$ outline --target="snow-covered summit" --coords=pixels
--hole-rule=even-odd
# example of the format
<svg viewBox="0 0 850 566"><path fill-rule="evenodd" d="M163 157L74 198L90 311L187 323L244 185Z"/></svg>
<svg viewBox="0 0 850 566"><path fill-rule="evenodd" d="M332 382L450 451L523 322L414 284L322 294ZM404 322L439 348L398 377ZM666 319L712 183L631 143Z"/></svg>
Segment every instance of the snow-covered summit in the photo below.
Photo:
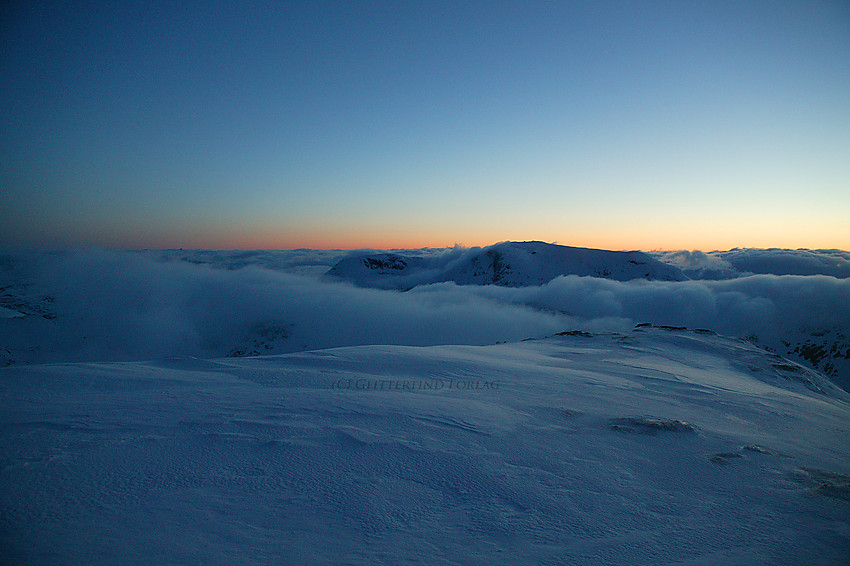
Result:
<svg viewBox="0 0 850 566"><path fill-rule="evenodd" d="M521 287L542 285L557 277L567 275L589 276L624 281L639 279L670 281L680 281L688 279L679 268L662 262L641 251L613 251L565 246L535 241L525 242L504 242L482 248L474 248L441 256L417 257L383 253L353 255L340 261L326 273L329 277L348 281L364 287L405 290L418 285L450 281L463 285L496 285L508 287Z"/></svg>

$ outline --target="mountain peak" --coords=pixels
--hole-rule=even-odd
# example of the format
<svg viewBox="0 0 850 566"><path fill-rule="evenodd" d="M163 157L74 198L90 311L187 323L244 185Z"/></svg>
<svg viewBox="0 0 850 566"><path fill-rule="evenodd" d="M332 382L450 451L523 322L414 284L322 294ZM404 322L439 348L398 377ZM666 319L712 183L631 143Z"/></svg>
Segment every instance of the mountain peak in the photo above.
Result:
<svg viewBox="0 0 850 566"><path fill-rule="evenodd" d="M547 283L556 277L572 275L605 278L621 281L639 279L673 281L680 281L688 279L680 269L660 261L641 251L614 251L565 246L537 241L516 242L504 241L487 247L450 250L441 255L422 257L383 253L372 253L349 256L336 264L327 273L328 277L351 282L359 286L405 290L420 285L451 281L459 285L494 285L512 287L539 286Z"/></svg>

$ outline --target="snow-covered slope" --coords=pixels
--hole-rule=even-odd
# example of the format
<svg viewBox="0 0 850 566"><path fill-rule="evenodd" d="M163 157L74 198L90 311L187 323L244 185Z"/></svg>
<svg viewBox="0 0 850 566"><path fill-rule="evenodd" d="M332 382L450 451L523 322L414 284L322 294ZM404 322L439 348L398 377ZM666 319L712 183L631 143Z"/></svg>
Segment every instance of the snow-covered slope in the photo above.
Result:
<svg viewBox="0 0 850 566"><path fill-rule="evenodd" d="M326 279L334 281L343 281L353 283L363 287L373 287L382 289L407 290L418 285L431 283L442 280L442 273L440 268L432 266L430 262L423 258L392 253L384 253L376 252L349 256L339 261L326 272Z"/></svg>
<svg viewBox="0 0 850 566"><path fill-rule="evenodd" d="M687 279L677 268L662 263L639 251L623 252L563 246L541 242L506 242L485 248L468 258L467 262L452 266L447 272L445 279L460 284L493 284L514 287L541 285L559 276L566 275L591 276L623 281L638 279L670 281L678 281Z"/></svg>
<svg viewBox="0 0 850 566"><path fill-rule="evenodd" d="M680 268L692 280L741 280L756 275L753 280L768 281L758 275L779 276L770 283L789 282L799 287L795 293L803 303L808 296L821 292L825 277L838 279L841 285L850 278L850 252L834 249L829 250L736 248L731 250L710 252L690 251L654 252L653 257ZM840 315L838 321L827 322L814 315L810 320L783 329L781 335L770 337L771 332L757 332L749 334L750 338L765 347L803 362L833 378L846 389L850 390L850 319ZM847 298L843 297L835 301L836 312L846 310ZM833 303L833 297L821 294L820 299L824 304Z"/></svg>
<svg viewBox="0 0 850 566"><path fill-rule="evenodd" d="M361 254L343 259L327 272L329 277L347 281L366 287L406 290L417 285L449 281L462 285L494 285L517 287L542 285L561 275L591 276L622 281L637 279L679 281L687 279L677 267L662 262L642 252L636 251L624 252L562 246L535 241L531 242L505 242L482 248L472 248L456 258L431 257L425 258L383 253Z"/></svg>
<svg viewBox="0 0 850 566"><path fill-rule="evenodd" d="M622 334L569 333L543 340L488 346L363 346L267 357L209 360L178 358L140 363L34 365L0 368L0 560L5 563L418 564L843 564L850 542L850 399L818 374L744 343L706 333L646 327Z"/></svg>

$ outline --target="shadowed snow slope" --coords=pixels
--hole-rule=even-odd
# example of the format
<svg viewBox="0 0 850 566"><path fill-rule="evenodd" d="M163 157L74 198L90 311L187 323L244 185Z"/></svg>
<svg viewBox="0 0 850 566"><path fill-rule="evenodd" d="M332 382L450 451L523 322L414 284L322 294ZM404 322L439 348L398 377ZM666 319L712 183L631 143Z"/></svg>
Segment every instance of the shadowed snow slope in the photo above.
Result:
<svg viewBox="0 0 850 566"><path fill-rule="evenodd" d="M328 271L328 276L354 283L360 286L404 290L418 285L451 281L461 285L497 285L509 287L539 286L561 275L591 276L623 281L639 279L678 281L687 279L677 267L663 263L640 251L625 252L571 247L536 242L505 242L482 248L475 248L433 257L411 257L388 253L359 254L343 259Z"/></svg>
<svg viewBox="0 0 850 566"><path fill-rule="evenodd" d="M847 395L820 375L742 342L704 333L641 327L622 334L571 333L542 340L490 346L363 346L254 358L206 360L175 358L151 362L17 366L0 369L0 518L0 561L7 563L76 564L80 563L503 564L842 564L850 543L850 408Z"/></svg>

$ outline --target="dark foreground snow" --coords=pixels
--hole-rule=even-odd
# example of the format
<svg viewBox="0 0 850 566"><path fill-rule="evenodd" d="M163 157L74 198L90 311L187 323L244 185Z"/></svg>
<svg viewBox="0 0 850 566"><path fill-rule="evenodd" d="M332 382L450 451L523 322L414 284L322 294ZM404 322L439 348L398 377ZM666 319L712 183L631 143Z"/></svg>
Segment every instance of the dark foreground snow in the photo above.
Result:
<svg viewBox="0 0 850 566"><path fill-rule="evenodd" d="M625 334L565 335L542 340L491 346L365 346L252 358L208 360L177 358L151 362L14 366L0 372L0 562L47 564L113 563L472 564L845 564L850 538L850 397L818 374L741 342L703 333L643 328Z"/></svg>

